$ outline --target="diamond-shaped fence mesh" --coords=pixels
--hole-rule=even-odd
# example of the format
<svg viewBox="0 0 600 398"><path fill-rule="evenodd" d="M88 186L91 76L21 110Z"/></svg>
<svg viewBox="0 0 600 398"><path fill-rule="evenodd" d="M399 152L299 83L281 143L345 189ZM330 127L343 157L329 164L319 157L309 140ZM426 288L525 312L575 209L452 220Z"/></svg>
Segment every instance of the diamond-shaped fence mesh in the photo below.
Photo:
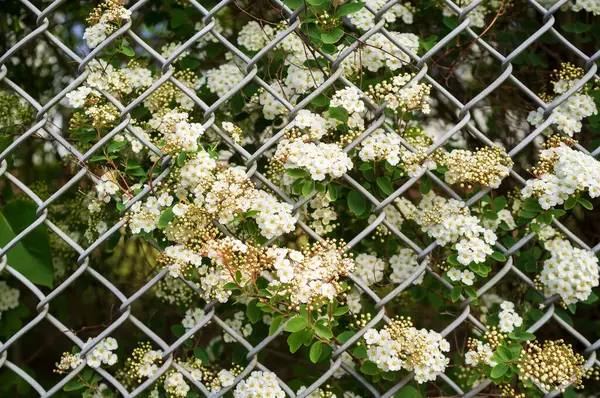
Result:
<svg viewBox="0 0 600 398"><path fill-rule="evenodd" d="M33 376L8 359L11 349L34 328L56 329L80 348L82 357L123 325L129 323L162 350L163 362L157 372L131 392L106 370L96 369L106 382L123 396L132 397L144 392L170 369L177 369L197 392L210 397L224 396L253 370L271 370L259 360L260 353L285 332L282 324L276 333L253 345L215 314L220 303L214 301L205 306L203 319L173 343L167 342L133 314L133 305L168 275L167 269L157 270L147 283L132 294L126 294L91 266L89 260L93 251L104 244L127 223L124 219L110 226L88 247L82 247L48 217L48 208L68 190L76 187L82 179L98 179L88 168L90 159L118 134L128 132L162 160L156 166L158 175L152 183L168 178L173 160L132 128L133 113L139 105L168 81L183 91L204 114L203 128L218 135L245 163L247 174L252 180L278 194L281 200L291 204L296 212L316 195L316 191L296 202L257 170L257 163L274 148L285 133L283 127L260 147L252 152L232 140L215 122L215 112L252 82L268 92L288 111L285 120L290 122L296 114L332 85L358 87L343 75L342 61L353 54L359 46L376 33L382 34L409 58L415 74L409 85L422 81L429 83L455 112L457 123L442 134L428 150L428 154L445 145L461 130L484 145L494 145L474 121L473 110L500 86L509 83L544 111L544 122L506 152L514 159L532 146L536 138L553 122L553 111L587 83L598 78L596 61L600 58L600 50L589 56L572 44L557 29L556 14L568 0L560 0L547 10L534 0L527 0L533 18L542 19L539 28L505 55L471 27L470 14L485 0L476 0L465 6L443 0L444 5L457 17L457 25L421 56L411 51L394 37L386 27L385 12L398 2L393 0L378 10L366 7L374 16L374 25L336 57L312 47L328 62L331 71L320 86L294 105L259 76L257 63L289 35L299 35L310 48L310 42L300 28L300 9L293 11L283 1L271 0L270 6L280 8L288 25L253 56L249 57L215 28L215 14L236 2L224 0L206 7L202 1L186 0L190 8L204 16L193 35L166 58L146 42L139 26L134 26L135 15L146 12L152 2L145 0L133 1L127 6L134 16L84 56L61 41L51 30L48 17L65 4L67 0L58 0L38 6L27 0L19 0L38 24L0 56L0 85L14 92L35 109L34 121L0 153L0 176L14 186L36 204L36 219L0 248L0 270L15 278L37 298L36 315L5 341L0 342L0 369L9 369L25 381L42 397L56 395L86 367L85 363L64 376L56 385L45 389ZM162 76L130 103L122 103L107 91L101 92L119 111L120 120L112 130L83 153L68 141L49 117L49 111L86 80L90 71L86 67L123 36L161 66ZM342 362L342 354L353 348L369 328L389 323L386 307L400 296L420 275L429 274L449 290L453 287L431 268L426 256L436 248L436 242L425 247L406 236L387 219L384 210L395 200L416 187L423 176L427 176L438 188L452 198L463 200L460 195L431 171L426 170L408 180L384 200L379 200L348 174L343 176L344 183L361 192L373 205L376 218L347 244L348 251L383 225L401 241L416 252L420 265L411 277L380 298L360 277L350 274L349 279L360 288L373 303L376 313L365 326L346 342L334 348L329 368L318 371L313 384L298 395L281 379L276 380L288 396L305 397L326 384L337 369L343 369L374 397L391 397L413 380L412 372L384 392L354 368ZM247 366L236 378L233 385L215 392L192 377L189 372L176 362L174 354L188 339L209 323L224 330L246 350ZM583 66L585 74L578 83L550 103L545 102L515 72L513 61L548 33L569 51L572 61ZM212 103L207 103L174 75L173 63L209 34L233 56L244 75L243 79ZM76 253L77 269L61 283L45 293L12 266L6 255L43 223ZM96 337L86 343L53 315L51 309L60 295L84 278L91 279L103 286L119 300L118 312ZM458 36L469 37L501 70L481 92L462 101L455 97L445 85L430 75L436 60ZM68 154L77 171L46 199L41 198L8 168L7 158L29 139L42 134ZM76 75L59 93L38 102L38 93L29 93L8 77L13 56L41 38L52 44ZM551 323L557 324L585 347L586 368L600 364L595 356L600 341L588 341L577 329L555 313L555 302L559 296L545 297L532 280L516 267L513 255L536 236L531 231L509 248L497 242L496 247L509 261L476 291L480 298L508 277L515 277L537 292L545 305L543 316L526 330L533 333ZM373 116L363 133L343 149L350 152L377 129L393 130L386 122L385 107L373 103L363 94L363 99ZM461 312L440 333L445 337L465 323L486 332L486 328L471 312L472 298L461 296L458 303ZM466 392L448 375L440 373L438 381L450 387L457 396L471 397L480 394L492 381L488 379ZM555 219L553 225L579 247L598 253L600 244L591 247ZM151 192L152 187L148 184L122 209L121 216ZM467 206L475 204L493 189L487 187L465 201ZM305 223L297 223L314 240L323 239ZM511 176L518 184L525 185L525 178L511 170ZM582 151L594 157L600 155L600 147L591 152L577 146ZM197 285L180 278L191 290L198 291ZM408 150L415 151L406 141L402 143ZM545 396L558 396L556 391Z"/></svg>

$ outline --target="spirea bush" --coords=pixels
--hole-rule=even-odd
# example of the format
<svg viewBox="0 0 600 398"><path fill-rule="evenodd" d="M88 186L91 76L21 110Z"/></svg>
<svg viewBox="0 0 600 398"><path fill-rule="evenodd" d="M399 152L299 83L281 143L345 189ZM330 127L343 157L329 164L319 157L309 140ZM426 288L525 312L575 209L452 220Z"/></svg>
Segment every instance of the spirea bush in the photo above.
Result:
<svg viewBox="0 0 600 398"><path fill-rule="evenodd" d="M600 114L600 86L596 76L600 31L600 1L509 0L451 1L258 0L35 2L9 0L2 21L0 93L0 391L3 397L44 395L98 397L325 397L329 398L451 396L596 396L600 388L597 369L600 217L595 209L600 195Z"/></svg>

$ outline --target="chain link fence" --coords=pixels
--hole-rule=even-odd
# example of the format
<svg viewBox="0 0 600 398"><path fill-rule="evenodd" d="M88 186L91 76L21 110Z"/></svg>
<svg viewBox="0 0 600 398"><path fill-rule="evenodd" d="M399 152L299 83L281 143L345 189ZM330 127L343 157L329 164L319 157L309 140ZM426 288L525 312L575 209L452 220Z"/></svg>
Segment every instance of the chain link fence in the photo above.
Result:
<svg viewBox="0 0 600 398"><path fill-rule="evenodd" d="M253 370L269 370L257 360L258 354L283 332L285 325L281 325L276 333L253 346L215 314L216 301L204 307L205 315L199 323L170 345L151 330L132 313L132 305L168 274L166 268L159 272L145 285L129 297L88 264L91 253L125 225L124 219L111 227L87 248L80 246L48 218L48 207L84 177L97 178L86 168L90 158L117 134L127 131L160 157L164 156L158 148L131 128L131 111L168 81L186 93L204 113L204 128L217 134L245 159L247 174L259 185L265 186L277 193L297 211L317 193L295 202L257 171L256 162L283 137L283 129L252 154L237 144L215 124L215 112L251 81L265 89L288 110L288 120L334 83L355 87L342 73L341 62L355 51L360 44L376 33L381 33L407 55L418 70L410 84L426 80L458 110L458 122L429 148L428 154L442 146L460 130L465 131L485 145L492 145L491 140L475 126L471 112L482 100L505 82L512 83L533 102L544 109L545 122L508 152L512 159L531 144L553 121L552 111L588 82L598 77L596 61L600 58L600 50L590 56L586 55L556 30L555 13L569 0L560 0L548 10L533 0L527 2L542 17L543 25L509 54L503 55L470 28L470 12L485 0L476 0L463 8L448 0L443 1L458 17L458 25L420 58L395 39L386 28L383 14L399 1L392 0L379 10L368 9L375 16L375 25L336 58L324 53L319 54L329 62L332 71L325 82L295 106L291 104L258 76L256 63L288 35L296 34L307 39L299 29L301 8L292 12L282 1L273 0L288 17L288 28L282 31L251 59L215 29L214 15L232 0L223 0L209 10L196 0L186 1L204 15L203 27L168 58L164 58L133 31L130 20L83 58L59 40L49 29L48 17L67 0L56 0L41 10L27 0L19 0L37 19L37 27L0 57L0 86L13 90L36 109L35 123L0 154L0 176L16 186L37 204L37 219L0 250L0 270L15 277L38 298L37 316L6 341L0 343L0 367L9 369L25 380L44 398L55 395L87 365L82 364L50 389L45 389L25 371L7 359L7 354L13 345L33 328L56 328L81 348L81 355L85 356L102 340L126 322L131 323L163 350L163 364L155 375L146 380L133 391L129 391L107 371L98 367L97 372L124 397L134 397L145 391L171 367L183 374L187 381L207 397L223 396ZM64 138L58 130L49 123L48 111L85 80L90 72L85 68L119 37L126 37L145 51L162 66L162 76L130 104L123 104L106 92L102 93L120 110L120 123L85 153L80 152ZM341 361L341 355L354 346L368 329L389 322L385 306L424 273L430 274L450 290L452 286L432 270L425 257L436 247L436 242L424 248L412 241L385 219L384 209L416 184L424 174L451 197L462 201L459 194L428 170L408 181L385 200L379 201L349 175L343 177L346 182L359 191L374 205L377 218L348 244L348 250L374 231L378 226L383 225L417 253L421 263L413 275L384 297L380 297L355 275L349 277L374 303L377 313L366 326L341 346L334 348L331 367L298 396L279 378L278 382L289 397L306 397L322 385L341 367L376 397L390 397L411 381L414 374L409 374L388 391L382 393L354 369ZM192 378L188 372L174 361L174 351L190 337L209 322L217 325L247 349L248 366L236 377L234 385L215 392ZM208 33L212 35L244 64L246 77L215 103L207 104L174 76L173 62ZM573 87L551 103L546 103L513 74L513 60L546 33L552 35L579 59L585 70L585 76ZM501 66L502 73L481 92L466 103L459 101L444 86L428 75L430 60L457 36L466 33ZM7 253L40 224L44 224L78 253L78 269L47 295L7 263ZM6 158L19 146L43 129L75 158L80 171L46 200L42 200L26 185L8 170ZM110 290L120 301L120 316L96 337L87 343L81 340L50 312L54 299L86 273ZM48 40L78 66L79 76L60 92L44 104L39 103L33 94L25 91L7 77L8 60L28 43L42 38ZM555 314L554 302L559 296L546 297L538 291L546 307L543 317L527 330L532 333L553 321L585 346L586 368L599 364L595 352L600 346L600 340L591 343L580 333ZM508 250L498 242L496 246L508 259L504 266L476 292L481 297L511 272L534 290L536 284L515 266L512 255L534 237L536 233L529 233ZM349 151L380 127L393 132L385 123L384 107L375 105L364 96L364 100L375 116L363 134L344 148ZM486 327L470 313L471 298L461 297L459 303L462 313L439 333L445 336L467 321L484 332ZM474 397L492 382L488 379L470 391L463 391L448 375L440 374L439 378L453 389L458 396ZM555 219L552 223L573 242L583 248L598 253L600 246L590 247ZM162 162L157 183L169 175L171 160L167 155ZM128 202L122 215L150 192L151 188L147 186L134 199ZM128 8L134 14L143 13L148 0L139 0ZM469 206L478 201L492 189L488 187L466 201ZM322 239L303 222L298 225L314 239ZM525 180L512 170L510 176L524 186ZM181 278L191 289L198 290L195 285ZM549 397L560 395L558 391L545 394ZM600 153L599 147L590 154L595 157ZM410 150L415 150L406 142L402 143ZM577 146L578 150L588 153L583 147Z"/></svg>

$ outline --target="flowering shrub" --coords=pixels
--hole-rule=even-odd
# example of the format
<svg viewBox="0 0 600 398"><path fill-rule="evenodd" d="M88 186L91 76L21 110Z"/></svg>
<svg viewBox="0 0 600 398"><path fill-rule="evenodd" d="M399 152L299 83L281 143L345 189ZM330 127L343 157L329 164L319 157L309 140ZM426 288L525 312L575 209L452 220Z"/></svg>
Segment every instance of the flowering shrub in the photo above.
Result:
<svg viewBox="0 0 600 398"><path fill-rule="evenodd" d="M461 394L524 397L597 390L594 343L600 336L594 320L599 282L596 202L600 192L598 149L600 91L593 57L574 60L599 44L598 1L520 3L511 1L405 2L334 0L237 1L233 2L165 0L156 4L108 0L93 5L67 4L53 11L52 29L28 20L28 9L9 9L7 43L18 48L27 44L19 29L37 37L36 29L61 50L67 39L78 51L63 51L70 60L63 65L48 46L0 58L0 191L0 272L0 355L0 391L7 396L30 396L52 385L68 396L107 397L131 394L152 397L280 397L453 396ZM60 331L56 345L37 329L43 319ZM24 355L18 349L38 338L40 350ZM555 14L542 17L542 5Z"/></svg>

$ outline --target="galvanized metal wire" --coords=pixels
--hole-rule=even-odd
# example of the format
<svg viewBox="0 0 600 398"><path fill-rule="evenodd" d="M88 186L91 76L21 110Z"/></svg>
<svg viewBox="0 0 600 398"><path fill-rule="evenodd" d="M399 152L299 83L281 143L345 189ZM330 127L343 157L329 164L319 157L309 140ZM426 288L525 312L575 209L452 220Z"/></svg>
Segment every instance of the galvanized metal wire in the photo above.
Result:
<svg viewBox="0 0 600 398"><path fill-rule="evenodd" d="M158 372L130 392L105 369L95 370L124 397L134 397L147 389L171 368L181 372L190 384L208 397L221 397L254 369L268 370L258 359L258 353L284 332L284 325L273 335L253 346L215 314L216 301L204 307L205 314L199 323L170 345L158 336L132 313L132 305L168 274L163 269L129 298L89 264L89 258L92 252L126 224L123 220L112 226L87 248L81 247L48 218L48 207L84 177L97 178L85 167L90 158L116 135L127 130L155 154L164 157L160 150L131 127L131 111L166 82L170 82L187 94L204 113L204 128L217 134L244 159L249 177L274 191L298 212L316 193L295 202L257 170L256 162L283 137L283 129L252 153L232 141L215 123L215 112L251 82L265 89L288 110L287 119L291 123L295 114L334 83L356 87L343 76L342 61L356 50L359 44L379 32L407 55L418 70L410 85L420 81L427 81L456 108L459 121L429 148L428 153L443 145L459 131L465 131L485 145L492 145L491 140L475 126L471 112L482 100L504 83L510 82L533 102L544 109L545 121L508 152L514 158L532 143L554 121L552 111L590 80L598 77L596 62L600 57L600 49L588 57L555 29L555 13L569 0L561 0L547 10L534 0L527 1L541 16L544 25L507 55L503 55L471 29L469 15L484 0L475 0L463 9L448 0L443 1L458 17L458 25L420 58L394 38L386 28L383 13L398 1L392 0L381 10L373 10L375 25L337 57L320 53L330 64L331 73L323 83L295 106L280 95L258 76L257 63L286 36L294 34L304 37L299 30L301 9L292 12L281 0L273 0L287 17L288 28L280 32L251 59L216 30L214 15L232 0L223 0L209 10L196 0L186 1L203 15L203 26L166 60L131 29L130 20L83 58L60 41L49 29L48 16L67 0L56 0L42 10L27 0L19 0L37 19L37 27L19 41L0 57L0 86L8 87L29 103L36 111L34 124L0 154L0 176L15 185L37 205L36 221L0 249L0 272L6 272L17 279L38 298L37 315L5 342L0 342L0 366L12 370L43 397L49 397L62 390L86 365L82 364L47 391L25 371L7 359L7 351L33 328L56 328L81 349L81 355L85 356L102 340L126 322L132 323L163 351L163 363ZM120 123L85 153L78 152L48 121L48 111L88 78L86 66L120 37L126 37L146 52L161 65L162 76L130 104L122 104L107 92L102 93L120 111ZM374 303L377 312L367 325L332 353L332 366L298 396L280 379L279 383L289 397L305 397L326 383L337 369L343 369L376 397L391 397L414 378L412 372L383 394L353 368L343 363L341 355L352 348L368 329L390 322L384 307L422 274L428 273L449 290L453 287L430 268L426 257L438 244L421 247L406 236L386 219L384 209L413 186L425 175L452 198L462 200L459 194L429 171L425 171L409 180L383 201L379 201L350 176L344 175L344 180L367 198L375 208L376 219L348 243L348 251L382 224L418 255L420 265L409 278L384 297L380 297L355 275L349 277ZM213 393L174 361L174 351L208 322L219 326L247 350L248 366L236 377L234 385ZM550 34L584 64L585 75L575 86L550 103L546 103L513 74L512 61L546 33ZM501 66L501 74L480 93L464 104L428 74L428 62L459 34L467 34ZM206 103L174 76L173 62L203 37L211 34L236 57L246 77L213 104ZM43 200L7 169L7 157L28 139L44 130L73 156L81 170L46 200ZM78 254L76 271L46 295L7 262L7 253L40 224L45 224ZM89 275L119 298L121 315L95 338L86 344L49 312L53 300L84 274ZM63 52L64 56L78 65L79 76L60 92L43 104L8 78L9 59L30 42L43 37ZM585 346L586 366L600 365L595 352L600 346L600 340L591 342L556 314L554 302L559 296L547 297L536 290L546 307L543 316L527 330L532 333L553 321ZM530 232L509 249L497 243L495 247L509 259L504 266L476 292L481 297L511 272L534 290L535 283L514 265L513 254L536 236ZM487 329L471 313L472 298L460 297L460 314L439 333L445 336L466 322L483 331ZM378 107L363 95L363 99L374 115L365 132L344 148L348 152L378 128L393 132L384 122L383 107ZM440 378L458 395L472 398L492 382L488 379L470 391L463 391L448 375L440 374ZM553 225L579 247L598 252L600 245L590 247L555 219ZM170 173L171 158L165 155L155 182L159 182ZM151 188L147 186L128 203L123 214L150 192ZM148 0L139 0L129 7L133 14L142 13ZM477 202L492 189L488 187L466 201L468 206ZM320 236L303 222L298 225L314 239L321 240ZM522 185L526 181L513 170L510 176ZM198 292L198 287L182 278L182 282ZM599 148L590 153L594 157L600 154ZM552 392L545 395L552 398L560 393ZM403 142L407 149L415 151L408 143Z"/></svg>

